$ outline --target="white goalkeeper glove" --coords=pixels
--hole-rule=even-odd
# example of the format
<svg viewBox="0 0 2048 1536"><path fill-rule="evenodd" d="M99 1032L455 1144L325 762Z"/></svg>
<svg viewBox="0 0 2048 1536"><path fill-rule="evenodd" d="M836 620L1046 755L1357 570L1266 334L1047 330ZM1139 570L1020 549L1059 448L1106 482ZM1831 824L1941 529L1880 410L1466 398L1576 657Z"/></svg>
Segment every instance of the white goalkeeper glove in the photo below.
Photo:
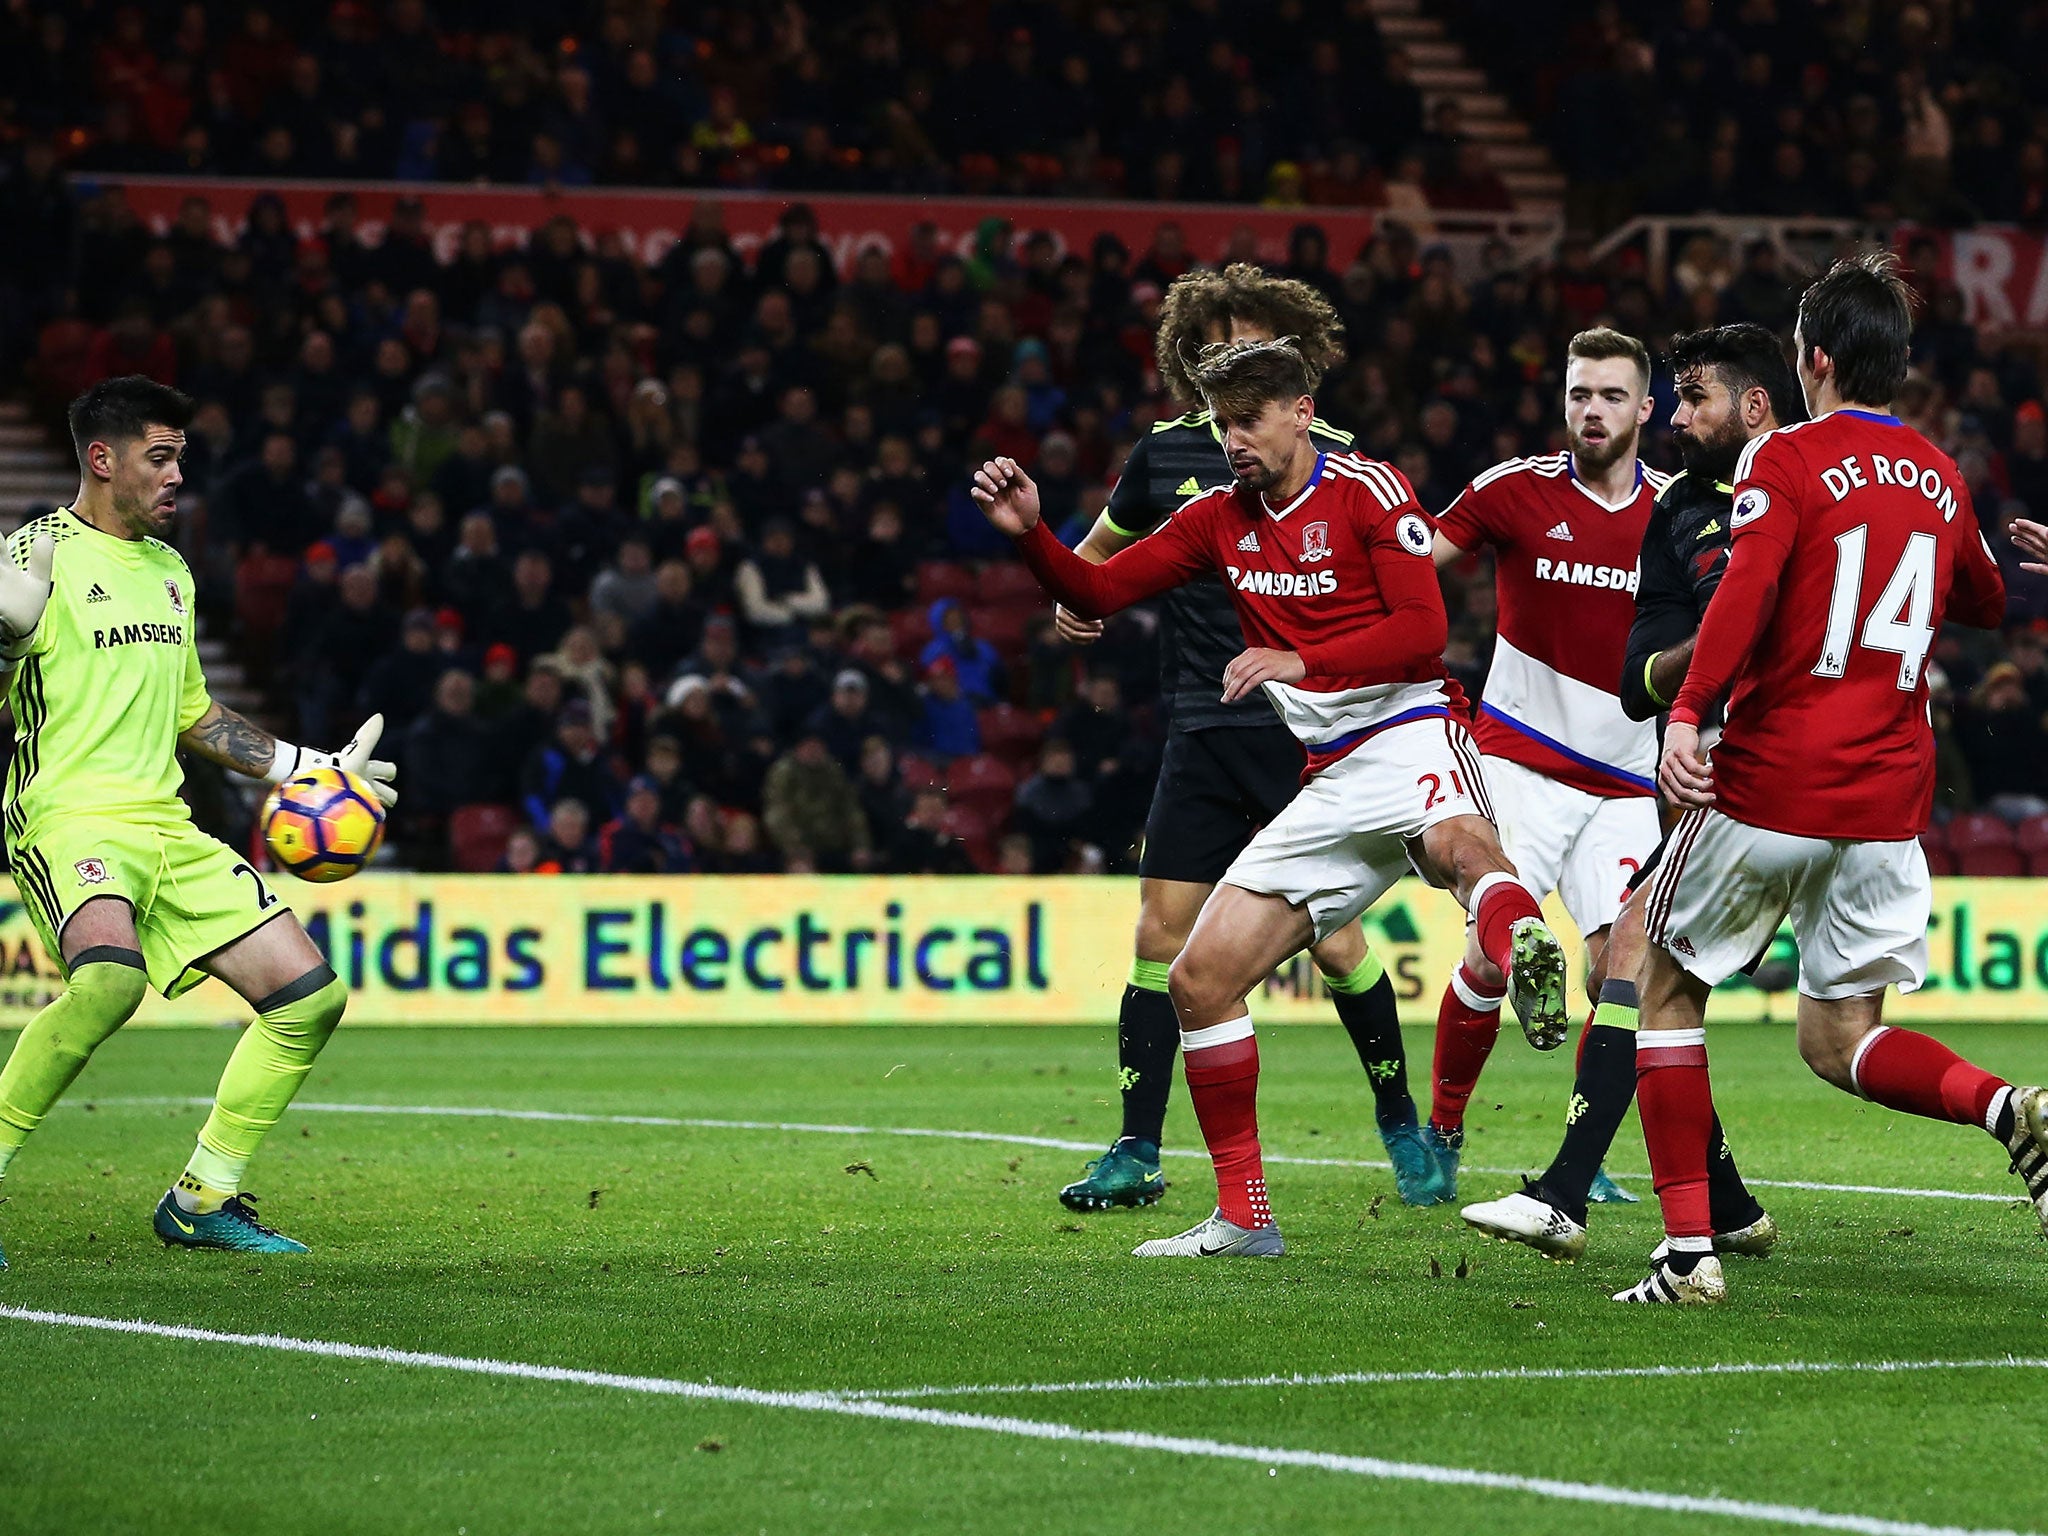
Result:
<svg viewBox="0 0 2048 1536"><path fill-rule="evenodd" d="M281 739L277 741L273 761L265 777L266 784L275 785L300 772L319 767L340 768L367 781L385 808L394 806L398 795L395 786L396 766L391 762L370 759L385 726L381 712L369 717L346 746L336 753L327 753L299 747Z"/></svg>
<svg viewBox="0 0 2048 1536"><path fill-rule="evenodd" d="M44 613L52 590L54 541L47 533L39 535L29 548L26 569L9 559L0 558L0 656L10 665L24 654Z"/></svg>

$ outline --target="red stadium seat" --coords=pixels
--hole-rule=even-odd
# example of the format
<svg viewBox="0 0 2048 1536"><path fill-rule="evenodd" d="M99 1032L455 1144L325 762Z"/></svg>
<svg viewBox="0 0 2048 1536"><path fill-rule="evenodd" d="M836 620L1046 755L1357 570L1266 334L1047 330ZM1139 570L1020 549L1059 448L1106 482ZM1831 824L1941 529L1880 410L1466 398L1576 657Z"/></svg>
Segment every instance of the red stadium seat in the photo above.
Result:
<svg viewBox="0 0 2048 1536"><path fill-rule="evenodd" d="M977 590L976 577L965 567L950 561L926 561L919 564L917 574L919 603L925 606L943 597L952 597L964 602L973 603Z"/></svg>
<svg viewBox="0 0 2048 1536"><path fill-rule="evenodd" d="M1010 606L976 611L974 622L974 633L989 642L1006 659L1014 659L1024 651L1032 626L1046 614L1043 609Z"/></svg>
<svg viewBox="0 0 2048 1536"><path fill-rule="evenodd" d="M2048 877L2048 852L2025 854L2028 876L2035 878Z"/></svg>
<svg viewBox="0 0 2048 1536"><path fill-rule="evenodd" d="M1044 724L1036 713L1004 702L979 711L979 720L984 750L1014 766L1029 763L1036 755L1045 730Z"/></svg>
<svg viewBox="0 0 2048 1536"><path fill-rule="evenodd" d="M955 807L972 809L989 819L992 825L999 826L1007 819L1018 781L1013 771L994 756L984 753L955 760L948 771L946 787L949 798Z"/></svg>
<svg viewBox="0 0 2048 1536"><path fill-rule="evenodd" d="M999 823L982 813L967 806L952 806L947 812L941 826L943 832L960 840L977 869L987 873L995 867L995 838Z"/></svg>
<svg viewBox="0 0 2048 1536"><path fill-rule="evenodd" d="M261 652L284 626L299 565L293 558L261 551L248 554L236 568L236 614L244 641Z"/></svg>
<svg viewBox="0 0 2048 1536"><path fill-rule="evenodd" d="M1919 840L1925 850L1945 849L1949 846L1946 823L1932 822L1920 833Z"/></svg>
<svg viewBox="0 0 2048 1536"><path fill-rule="evenodd" d="M2048 816L2034 816L2021 821L2015 830L2015 846L2029 858L2048 853Z"/></svg>
<svg viewBox="0 0 2048 1536"><path fill-rule="evenodd" d="M1952 876L1957 873L1957 861L1955 855L1944 847L1923 847L1930 875L1938 877Z"/></svg>
<svg viewBox="0 0 2048 1536"><path fill-rule="evenodd" d="M913 794L929 788L944 788L944 777L928 760L915 754L905 753L898 758L898 779L907 791Z"/></svg>
<svg viewBox="0 0 2048 1536"><path fill-rule="evenodd" d="M1956 817L1948 824L1946 842L1959 856L1979 850L2010 850L2015 846L2012 826L1997 815L1987 812L1975 812Z"/></svg>
<svg viewBox="0 0 2048 1536"><path fill-rule="evenodd" d="M991 606L1049 608L1052 602L1028 567L1017 561L1002 561L989 564L980 571L975 594L981 604Z"/></svg>
<svg viewBox="0 0 2048 1536"><path fill-rule="evenodd" d="M2018 877L2027 873L2027 863L2014 848L2008 847L1981 847L1960 852L1957 856L1957 872L1963 876L1977 878L1987 877L1998 878Z"/></svg>
<svg viewBox="0 0 2048 1536"><path fill-rule="evenodd" d="M921 608L907 608L890 613L889 621L897 655L915 657L932 636L925 609Z"/></svg>
<svg viewBox="0 0 2048 1536"><path fill-rule="evenodd" d="M521 818L513 808L501 804L480 803L457 807L449 820L449 846L455 868L461 872L480 873L494 870L503 856L511 834L520 824Z"/></svg>

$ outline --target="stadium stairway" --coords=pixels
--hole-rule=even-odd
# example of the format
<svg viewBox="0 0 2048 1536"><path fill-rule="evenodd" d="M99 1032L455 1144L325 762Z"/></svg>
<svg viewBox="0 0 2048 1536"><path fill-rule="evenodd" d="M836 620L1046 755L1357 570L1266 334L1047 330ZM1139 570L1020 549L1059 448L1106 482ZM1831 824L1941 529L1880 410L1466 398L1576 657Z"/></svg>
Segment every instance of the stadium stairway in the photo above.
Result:
<svg viewBox="0 0 2048 1536"><path fill-rule="evenodd" d="M1471 64L1461 44L1449 35L1442 21L1424 12L1422 0L1370 0L1370 7L1386 45L1405 48L1413 65L1412 76L1429 109L1446 96L1459 102L1465 134L1486 144L1489 160L1514 197L1518 213L1560 214L1566 182L1546 146L1533 138L1529 125L1517 115L1505 96L1494 90L1484 71Z"/></svg>
<svg viewBox="0 0 2048 1536"><path fill-rule="evenodd" d="M30 413L28 406L20 401L0 400L0 531L10 532L21 524L30 506L45 503L53 506L64 503L77 488L77 469L69 452L56 446Z"/></svg>

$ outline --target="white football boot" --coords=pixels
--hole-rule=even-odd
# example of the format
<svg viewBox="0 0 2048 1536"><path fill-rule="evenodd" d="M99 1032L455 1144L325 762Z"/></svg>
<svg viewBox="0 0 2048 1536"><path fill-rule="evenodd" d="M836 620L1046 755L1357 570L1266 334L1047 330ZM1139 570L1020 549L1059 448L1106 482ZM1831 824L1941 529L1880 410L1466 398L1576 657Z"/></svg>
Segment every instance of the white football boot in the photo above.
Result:
<svg viewBox="0 0 2048 1536"><path fill-rule="evenodd" d="M2029 1198L2034 1206L2044 1234L2048 1236L2048 1087L2014 1087L2011 1102L2015 1118L2014 1132L2007 1144L2012 1160L2012 1171L2024 1180Z"/></svg>
<svg viewBox="0 0 2048 1536"><path fill-rule="evenodd" d="M1570 1030L1567 1012L1567 960L1561 944L1540 917L1527 917L1513 924L1507 994L1529 1043L1539 1051L1551 1051L1563 1044Z"/></svg>
<svg viewBox="0 0 2048 1536"><path fill-rule="evenodd" d="M1277 1226L1245 1228L1223 1218L1218 1210L1192 1229L1172 1237L1152 1240L1141 1244L1131 1251L1137 1257L1194 1257L1203 1258L1225 1256L1274 1257L1285 1254L1285 1245Z"/></svg>
<svg viewBox="0 0 2048 1536"><path fill-rule="evenodd" d="M1526 1244L1551 1258L1567 1262L1578 1260L1587 1246L1587 1228L1547 1202L1523 1190L1495 1200L1465 1206L1460 1213L1465 1223L1496 1239Z"/></svg>
<svg viewBox="0 0 2048 1536"><path fill-rule="evenodd" d="M1659 1257L1650 1275L1634 1287L1614 1294L1611 1299L1618 1303L1644 1304L1711 1305L1725 1300L1727 1289L1719 1258L1710 1253L1701 1257L1689 1274L1680 1275L1671 1269L1663 1257Z"/></svg>

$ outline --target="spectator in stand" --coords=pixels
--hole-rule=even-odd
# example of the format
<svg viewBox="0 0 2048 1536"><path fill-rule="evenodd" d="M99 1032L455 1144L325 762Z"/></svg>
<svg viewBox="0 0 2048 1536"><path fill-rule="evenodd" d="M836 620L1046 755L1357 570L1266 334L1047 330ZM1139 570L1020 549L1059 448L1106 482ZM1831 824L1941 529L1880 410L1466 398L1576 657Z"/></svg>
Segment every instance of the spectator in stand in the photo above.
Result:
<svg viewBox="0 0 2048 1536"><path fill-rule="evenodd" d="M1037 873L1058 873L1066 868L1074 854L1073 845L1086 835L1096 805L1092 785L1077 776L1073 748L1063 740L1049 739L1041 749L1038 770L1019 787L1016 799L1016 825L1031 841L1033 870Z"/></svg>
<svg viewBox="0 0 2048 1536"><path fill-rule="evenodd" d="M960 693L974 705L993 703L1007 695L1006 681L1000 656L989 642L974 635L969 611L955 598L940 598L931 605L927 616L934 635L920 653L920 663L927 669L943 658L952 664Z"/></svg>
<svg viewBox="0 0 2048 1536"><path fill-rule="evenodd" d="M590 605L593 615L612 615L626 632L645 621L660 600L660 587L653 568L651 547L645 535L634 531L621 539L614 559L599 573L590 588ZM687 567L678 566L687 581ZM695 645L693 636L684 651Z"/></svg>
<svg viewBox="0 0 2048 1536"><path fill-rule="evenodd" d="M653 574L654 602L629 632L627 652L657 679L670 678L681 660L696 650L704 634L707 614L703 605L694 596L690 566L679 560L665 561Z"/></svg>
<svg viewBox="0 0 2048 1536"><path fill-rule="evenodd" d="M520 796L526 812L536 825L547 824L552 808L568 799L582 804L586 814L585 836L590 827L608 821L615 811L616 782L593 726L589 702L575 697L561 706L552 741L532 748L521 771Z"/></svg>
<svg viewBox="0 0 2048 1536"><path fill-rule="evenodd" d="M2013 821L2048 813L2048 733L2038 706L2029 696L2022 668L2009 661L1999 661L1989 667L1957 715L1956 733L1978 804Z"/></svg>
<svg viewBox="0 0 2048 1536"><path fill-rule="evenodd" d="M474 714L475 680L465 671L452 668L442 673L436 682L432 707L415 720L403 737L402 764L410 782L401 817L408 825L409 837L423 848L434 849L445 845L448 819L458 807L485 800L493 778L488 763L492 748L489 730Z"/></svg>
<svg viewBox="0 0 2048 1536"><path fill-rule="evenodd" d="M829 614L832 597L816 564L798 553L794 527L785 519L770 520L764 529L758 550L740 563L733 582L742 615L750 628L750 638L763 648L800 642L809 622Z"/></svg>
<svg viewBox="0 0 2048 1536"><path fill-rule="evenodd" d="M681 745L674 736L665 732L650 734L646 747L644 776L652 782L661 798L660 817L663 822L682 827L690 802L697 797L695 788L686 775Z"/></svg>
<svg viewBox="0 0 2048 1536"><path fill-rule="evenodd" d="M889 872L903 874L973 874L974 865L963 842L945 830L947 806L943 792L933 787L918 792L912 799L909 811L894 824L886 842L886 862Z"/></svg>
<svg viewBox="0 0 2048 1536"><path fill-rule="evenodd" d="M947 763L958 757L971 756L981 751L981 734L975 704L962 694L958 667L949 655L940 654L926 666L919 721L913 736L918 747L938 762Z"/></svg>
<svg viewBox="0 0 2048 1536"><path fill-rule="evenodd" d="M513 829L507 840L505 850L496 867L496 872L503 874L528 874L561 873L559 866L547 869L541 868L542 842L538 833L530 827L522 825Z"/></svg>
<svg viewBox="0 0 2048 1536"><path fill-rule="evenodd" d="M662 819L662 791L654 779L646 775L636 775L626 786L623 814L602 827L598 841L598 867L605 873L656 874L681 874L694 872L698 867L694 854L680 831Z"/></svg>
<svg viewBox="0 0 2048 1536"><path fill-rule="evenodd" d="M848 771L856 770L864 742L872 735L895 741L899 734L872 703L869 679L860 669L848 667L835 674L828 702L817 707L803 723L804 734L819 737L832 757Z"/></svg>
<svg viewBox="0 0 2048 1536"><path fill-rule="evenodd" d="M873 835L885 843L891 829L901 824L908 810L909 798L901 779L895 750L885 737L870 735L862 745L856 784L862 810Z"/></svg>
<svg viewBox="0 0 2048 1536"><path fill-rule="evenodd" d="M512 566L510 599L496 609L481 616L481 626L494 641L506 642L530 658L556 649L573 622L573 614L566 600L556 591L553 564L548 555L537 549L521 551Z"/></svg>
<svg viewBox="0 0 2048 1536"><path fill-rule="evenodd" d="M357 703L363 711L384 713L387 731L401 736L426 709L435 694L442 663L436 647L437 621L433 611L422 608L407 612L401 627L400 648L376 659L369 668Z"/></svg>
<svg viewBox="0 0 2048 1536"><path fill-rule="evenodd" d="M902 510L893 500L877 500L867 515L864 536L855 544L850 557L845 594L850 601L886 610L902 607L912 599L916 590L916 558L906 539Z"/></svg>
<svg viewBox="0 0 2048 1536"><path fill-rule="evenodd" d="M540 842L534 872L548 874L591 874L599 871L596 845L591 836L591 814L585 802L566 796L552 804L545 821L545 833Z"/></svg>
<svg viewBox="0 0 2048 1536"><path fill-rule="evenodd" d="M867 867L870 860L870 831L853 784L819 732L807 729L794 748L777 759L769 771L763 789L763 824L785 861L806 857L819 871L840 872Z"/></svg>

